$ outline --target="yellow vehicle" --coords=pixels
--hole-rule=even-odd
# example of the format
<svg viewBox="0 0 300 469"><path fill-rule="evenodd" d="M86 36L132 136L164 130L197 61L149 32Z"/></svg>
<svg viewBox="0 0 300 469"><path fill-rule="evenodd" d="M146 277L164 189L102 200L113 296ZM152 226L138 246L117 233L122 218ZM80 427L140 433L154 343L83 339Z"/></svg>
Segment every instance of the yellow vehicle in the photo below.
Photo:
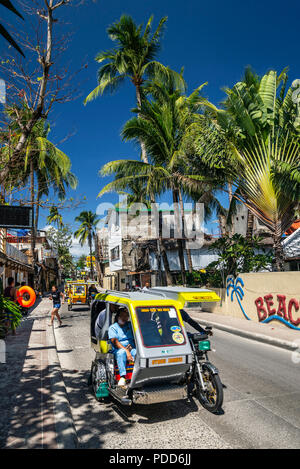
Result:
<svg viewBox="0 0 300 469"><path fill-rule="evenodd" d="M186 330L183 319L188 314L183 309L185 303L196 303L203 301L216 302L221 300L215 292L204 289L176 287L157 287L144 292L129 292L107 291L98 294L92 305L90 322L91 344L96 354L92 364L89 382L98 401L111 397L123 405L159 403L187 399L194 394L208 411L215 412L220 410L223 400L223 389L217 368L208 359L208 353L211 349L208 336L212 334L210 327L202 329L201 333L191 333ZM112 350L108 334L109 328L115 321L118 308L127 309L134 339L136 353L134 362L126 362L126 386L119 386L120 375L115 355ZM102 327L97 320L103 314Z"/></svg>
<svg viewBox="0 0 300 469"><path fill-rule="evenodd" d="M88 292L88 286L86 282L78 280L68 284L68 301L67 299L68 306L68 310L71 311L74 305L89 305Z"/></svg>
<svg viewBox="0 0 300 469"><path fill-rule="evenodd" d="M70 280L72 279L68 279L65 281L64 290L64 291L66 299L68 298L69 294L69 290L71 290L71 286L74 281Z"/></svg>

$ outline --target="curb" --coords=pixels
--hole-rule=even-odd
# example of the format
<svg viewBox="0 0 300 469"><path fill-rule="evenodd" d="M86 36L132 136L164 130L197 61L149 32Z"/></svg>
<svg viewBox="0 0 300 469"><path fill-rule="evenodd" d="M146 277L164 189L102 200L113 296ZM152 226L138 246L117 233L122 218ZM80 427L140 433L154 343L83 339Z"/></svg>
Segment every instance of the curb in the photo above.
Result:
<svg viewBox="0 0 300 469"><path fill-rule="evenodd" d="M58 355L56 341L53 326L48 329L47 339L49 347L48 354L51 388L54 399L54 410L56 434L58 449L76 449L78 446L78 439L73 419L66 389Z"/></svg>
<svg viewBox="0 0 300 469"><path fill-rule="evenodd" d="M294 342L287 341L267 336L263 334L255 333L246 331L211 321L200 319L199 316L191 315L192 318L198 322L205 325L210 325L217 329L239 336L253 340L271 345L291 351L299 350L299 345Z"/></svg>

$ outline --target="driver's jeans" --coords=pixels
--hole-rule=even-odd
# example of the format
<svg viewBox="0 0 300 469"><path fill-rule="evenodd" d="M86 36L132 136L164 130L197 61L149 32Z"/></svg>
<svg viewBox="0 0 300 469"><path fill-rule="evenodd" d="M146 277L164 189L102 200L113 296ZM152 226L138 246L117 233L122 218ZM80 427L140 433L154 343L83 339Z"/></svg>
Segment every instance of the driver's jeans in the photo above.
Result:
<svg viewBox="0 0 300 469"><path fill-rule="evenodd" d="M127 355L125 349L121 348L121 349L114 350L114 352L113 352L117 361L118 366L119 370L119 373L121 377L125 377L126 373L126 367ZM130 352L133 358L134 359L135 359L136 353L136 349L134 348L132 348Z"/></svg>

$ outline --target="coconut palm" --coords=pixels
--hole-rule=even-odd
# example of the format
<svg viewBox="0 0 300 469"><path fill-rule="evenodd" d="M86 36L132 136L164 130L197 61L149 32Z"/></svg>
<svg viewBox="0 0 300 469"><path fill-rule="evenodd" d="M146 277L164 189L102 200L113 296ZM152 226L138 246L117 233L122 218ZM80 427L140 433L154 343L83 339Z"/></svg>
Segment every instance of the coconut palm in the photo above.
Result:
<svg viewBox="0 0 300 469"><path fill-rule="evenodd" d="M75 219L76 222L80 223L79 229L75 231L74 236L79 239L80 244L83 246L87 240L88 243L91 261L91 265L90 270L91 277L93 280L94 274L93 264L92 260L93 244L93 239L96 234L96 230L99 219L96 214L91 211L82 211Z"/></svg>
<svg viewBox="0 0 300 469"><path fill-rule="evenodd" d="M47 217L47 222L50 224L56 224L58 228L62 228L64 225L62 216L57 207L58 206L52 206L49 211L49 215Z"/></svg>
<svg viewBox="0 0 300 469"><path fill-rule="evenodd" d="M168 18L162 17L156 30L151 34L153 20L153 16L150 17L144 30L142 25L136 25L132 18L127 15L122 15L120 20L109 26L107 32L112 41L116 42L116 47L107 51L101 52L96 56L95 60L102 65L98 72L98 86L89 94L85 100L86 103L96 98L107 91L114 92L125 80L129 78L135 87L136 93L137 106L141 108L143 93L143 86L146 80L158 74L165 74L166 70L164 66L154 59L160 48L160 41L162 36L163 28ZM147 162L147 155L144 143L140 141L142 153L141 157L143 161ZM180 83L180 76L174 72L174 75Z"/></svg>
<svg viewBox="0 0 300 469"><path fill-rule="evenodd" d="M36 232L38 227L39 211L42 196L50 194L48 193L51 187L61 200L65 196L67 187L76 188L77 184L77 179L71 171L71 163L69 158L51 142L47 139L50 129L49 125L45 123L45 120L40 119L35 125L25 145L23 164L10 173L10 179L6 182L15 187L25 186L29 181L30 191L30 203L32 207L33 219L33 227L31 239L32 262L34 262L34 256ZM29 119L30 111L26 106L22 108L11 107L6 109L6 113L9 119L9 142L2 149L2 156L4 160L9 158L9 152L11 147L18 141L20 130L16 117L16 112L24 123Z"/></svg>
<svg viewBox="0 0 300 469"><path fill-rule="evenodd" d="M154 81L147 90L151 95L151 100L144 100L139 111L139 117L135 117L126 123L122 133L124 139L136 141L143 139L150 159L149 163L133 160L121 160L108 163L102 168L101 175L115 174L115 180L103 188L100 195L108 191L118 191L122 190L138 181L145 186L152 202L153 195L159 195L171 189L175 206L180 208L179 213L175 209L175 215L180 232L178 238L178 250L181 269L182 280L185 284L185 263L184 259L185 229L185 217L183 205L184 194L197 200L209 190L212 198L211 186L202 183L202 192L199 187L200 175L191 176L185 162L185 152L182 144L189 129L199 118L197 112L199 96L202 85L188 97L182 94L170 74L167 80ZM190 272L192 269L191 253L187 249L188 264ZM191 184L191 178L197 179L197 195Z"/></svg>
<svg viewBox="0 0 300 469"><path fill-rule="evenodd" d="M26 184L28 179L30 179L31 205L36 208L35 219L35 226L37 230L38 223L39 209L41 197L48 194L51 187L57 195L59 199L63 199L66 194L66 188L69 187L75 189L77 185L77 178L71 171L71 163L69 157L56 147L48 138L50 127L44 119L40 119L35 125L24 150L24 158L21 165L16 168L16 172L12 172L9 183L15 186L21 186ZM22 108L10 107L6 109L6 113L9 119L9 137L6 132L6 146L2 148L2 155L4 159L9 158L9 154L10 149L19 138L20 127L17 121L16 114L22 119L24 125L30 117L30 110L25 106Z"/></svg>
<svg viewBox="0 0 300 469"><path fill-rule="evenodd" d="M224 164L225 169L236 190L234 197L246 205L250 211L268 227L273 235L274 249L277 270L283 270L283 257L281 241L282 235L294 220L295 210L299 207L300 117L299 103L295 98L295 90L292 86L286 90L287 75L285 70L280 74L272 70L260 78L247 68L244 78L231 89L226 89L226 98L221 109L205 100L201 100L208 110L209 122L204 133L197 140L198 154L212 167ZM219 142L208 147L207 142L213 132L219 132ZM225 159L229 156L235 160L236 165L228 165Z"/></svg>

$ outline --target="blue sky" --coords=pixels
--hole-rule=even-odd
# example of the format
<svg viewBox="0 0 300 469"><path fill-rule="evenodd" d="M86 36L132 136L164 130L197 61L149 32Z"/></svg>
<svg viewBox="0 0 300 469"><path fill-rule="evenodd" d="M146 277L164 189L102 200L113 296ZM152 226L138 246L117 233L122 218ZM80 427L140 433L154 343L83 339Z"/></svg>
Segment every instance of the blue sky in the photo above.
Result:
<svg viewBox="0 0 300 469"><path fill-rule="evenodd" d="M97 52L110 48L114 45L105 33L108 25L119 18L122 13L130 14L139 23L145 23L151 14L154 14L154 27L162 16L169 16L158 60L178 71L183 65L189 93L203 82L208 82L205 92L206 96L217 105L224 96L221 87L231 86L240 79L246 66L251 65L260 75L272 68L279 70L289 65L289 79L300 78L299 29L299 19L300 7L298 2L261 1L255 0L251 2L229 1L200 2L195 0L150 0L112 0L108 2L99 0L74 9L70 8L65 10L69 22L68 29L74 32L73 40L65 55L66 62L71 62L71 66L75 71L86 61L89 66L80 77L82 97L69 103L56 106L50 117L52 122L52 131L49 137L56 142L62 141L66 135L73 134L59 146L72 160L73 170L80 180L75 196L87 196L87 204L75 211L66 210L63 214L65 221L74 225L74 218L82 208L94 210L100 202L116 202L116 197L110 194L105 196L100 200L96 198L103 185L110 180L98 177L98 171L104 163L114 159L138 157L138 153L132 144L121 142L120 132L124 123L132 116L130 110L135 106L135 91L131 83L122 86L116 94L103 96L84 107L83 99L96 85L96 73L99 65L93 60ZM210 223L209 228L217 232L216 224ZM41 226L45 225L45 218L42 214Z"/></svg>

